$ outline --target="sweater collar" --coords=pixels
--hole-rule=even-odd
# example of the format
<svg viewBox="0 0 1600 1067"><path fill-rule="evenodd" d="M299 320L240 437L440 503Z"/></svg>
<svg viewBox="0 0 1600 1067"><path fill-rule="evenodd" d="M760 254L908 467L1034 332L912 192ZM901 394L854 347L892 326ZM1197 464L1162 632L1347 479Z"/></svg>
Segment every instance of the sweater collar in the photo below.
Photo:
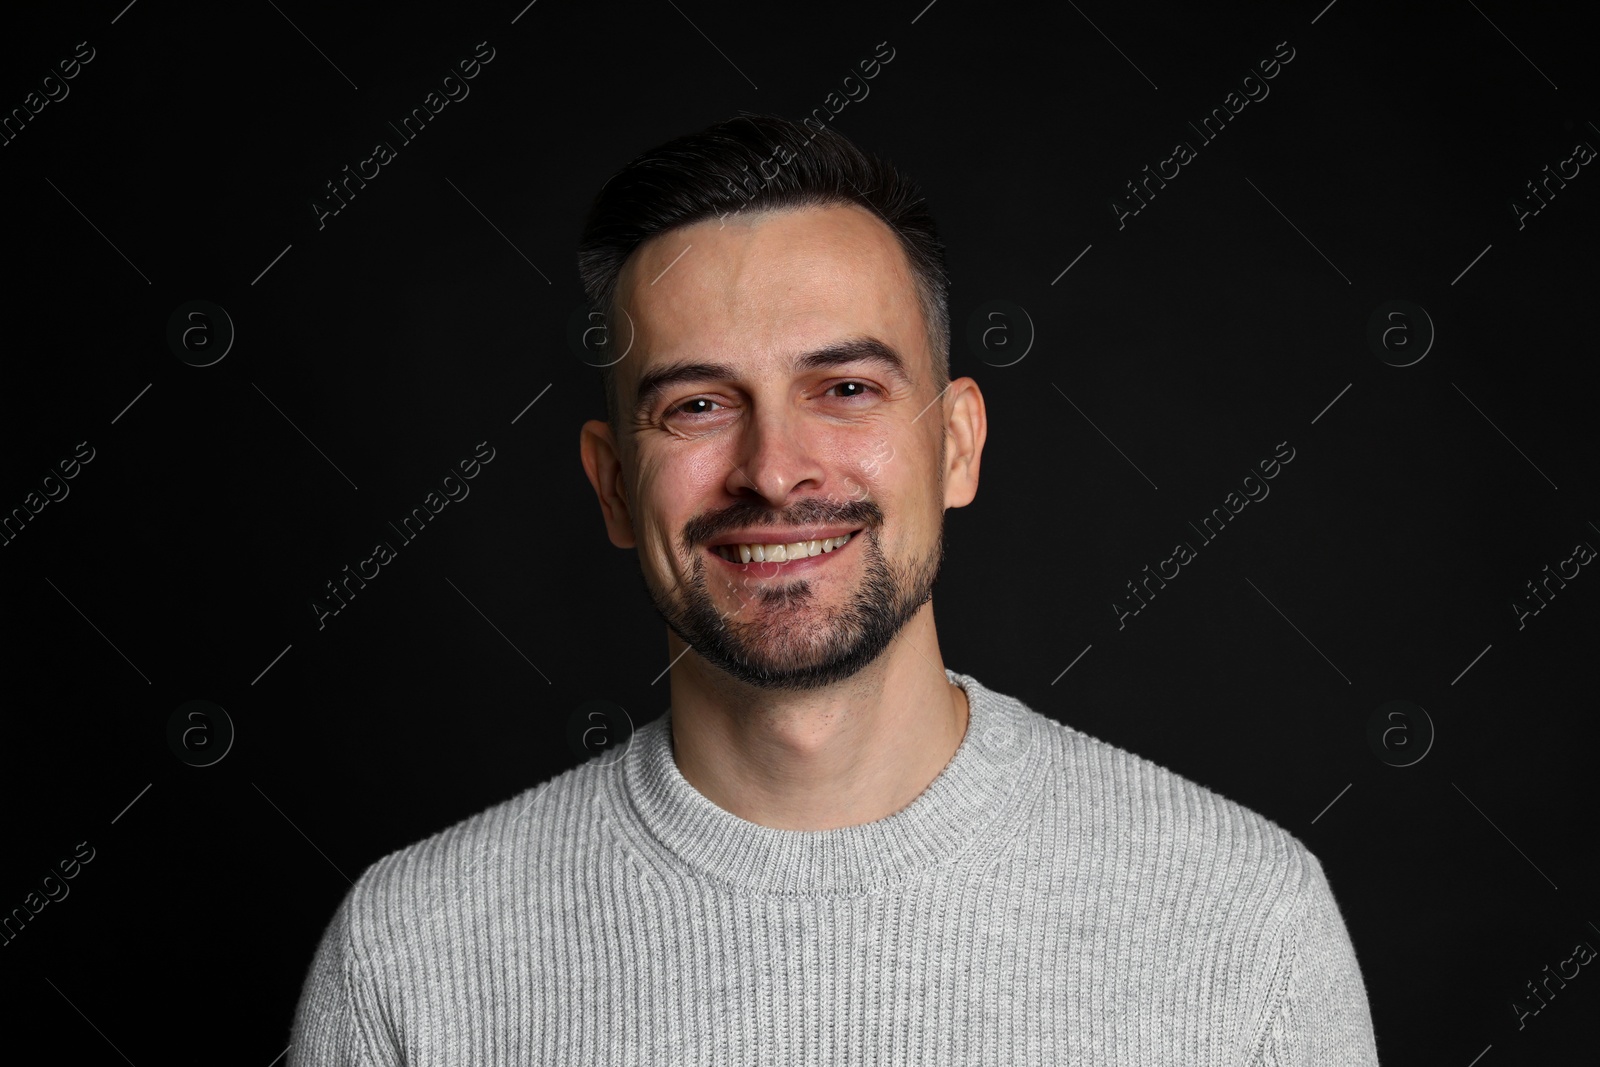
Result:
<svg viewBox="0 0 1600 1067"><path fill-rule="evenodd" d="M1036 792L1047 759L1038 716L1019 701L986 689L971 676L946 669L947 679L965 691L969 706L968 729L950 761L921 794L902 810L871 823L820 831L783 830L761 826L718 807L691 785L679 771L671 748L670 711L639 729L623 758L623 774L631 807L653 843L696 871L744 892L790 895L836 895L860 892L898 882L959 853L976 840L1007 840L1017 824L997 825Z"/></svg>

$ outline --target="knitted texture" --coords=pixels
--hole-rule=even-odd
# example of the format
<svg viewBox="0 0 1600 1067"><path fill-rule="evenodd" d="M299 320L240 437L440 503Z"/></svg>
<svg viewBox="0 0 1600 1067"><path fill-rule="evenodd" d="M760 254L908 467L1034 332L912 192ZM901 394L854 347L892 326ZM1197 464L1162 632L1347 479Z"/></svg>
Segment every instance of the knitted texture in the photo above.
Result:
<svg viewBox="0 0 1600 1067"><path fill-rule="evenodd" d="M997 1065L1361 1066L1378 1063L1364 984L1348 934L1320 863L1296 838L1264 817L1143 759L1087 736L948 669L969 700L969 728L949 764L909 806L874 823L822 831L774 830L714 806L677 771L666 714L637 730L622 754L599 757L371 865L339 905L315 954L294 1020L288 1067L501 1067L505 1065Z"/></svg>

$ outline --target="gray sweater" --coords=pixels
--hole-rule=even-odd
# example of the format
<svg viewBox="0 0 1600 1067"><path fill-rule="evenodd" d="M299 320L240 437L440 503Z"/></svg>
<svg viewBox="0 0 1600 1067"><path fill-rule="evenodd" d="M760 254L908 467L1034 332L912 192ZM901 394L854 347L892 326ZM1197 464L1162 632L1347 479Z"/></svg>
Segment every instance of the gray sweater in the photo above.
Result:
<svg viewBox="0 0 1600 1067"><path fill-rule="evenodd" d="M950 763L911 805L874 823L817 832L767 829L715 806L681 777L671 751L668 713L637 730L627 749L591 761L371 865L338 907L315 954L294 1021L288 1067L570 1065L1129 1065L1364 1065L1378 1062L1364 984L1351 942L1319 861L1274 822L1164 769L1050 719L962 674L946 671L969 697L969 729Z"/></svg>

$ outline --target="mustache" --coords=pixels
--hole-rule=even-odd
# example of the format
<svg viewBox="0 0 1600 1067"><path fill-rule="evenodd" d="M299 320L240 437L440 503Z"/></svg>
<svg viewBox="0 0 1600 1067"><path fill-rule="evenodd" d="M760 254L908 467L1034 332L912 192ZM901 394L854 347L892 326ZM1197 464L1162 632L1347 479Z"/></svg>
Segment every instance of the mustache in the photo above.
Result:
<svg viewBox="0 0 1600 1067"><path fill-rule="evenodd" d="M882 510L869 501L849 501L841 508L830 508L827 501L819 500L814 504L803 504L785 513L776 513L756 507L738 505L691 520L685 527L683 537L687 547L706 544L726 531L746 527L801 527L834 525L875 526L882 522Z"/></svg>

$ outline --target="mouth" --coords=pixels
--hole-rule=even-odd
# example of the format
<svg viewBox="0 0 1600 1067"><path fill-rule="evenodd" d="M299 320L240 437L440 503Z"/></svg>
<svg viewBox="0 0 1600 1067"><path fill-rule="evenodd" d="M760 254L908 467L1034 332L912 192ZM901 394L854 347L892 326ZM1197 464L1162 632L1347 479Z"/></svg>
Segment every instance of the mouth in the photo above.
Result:
<svg viewBox="0 0 1600 1067"><path fill-rule="evenodd" d="M842 535L843 544L836 538L780 546L782 551L769 555L767 549L774 546L734 545L711 546L705 550L720 563L740 573L766 577L799 573L816 569L850 549L865 528L859 528ZM791 559L789 553L797 544L804 547L806 555ZM745 562L746 550L750 558Z"/></svg>

